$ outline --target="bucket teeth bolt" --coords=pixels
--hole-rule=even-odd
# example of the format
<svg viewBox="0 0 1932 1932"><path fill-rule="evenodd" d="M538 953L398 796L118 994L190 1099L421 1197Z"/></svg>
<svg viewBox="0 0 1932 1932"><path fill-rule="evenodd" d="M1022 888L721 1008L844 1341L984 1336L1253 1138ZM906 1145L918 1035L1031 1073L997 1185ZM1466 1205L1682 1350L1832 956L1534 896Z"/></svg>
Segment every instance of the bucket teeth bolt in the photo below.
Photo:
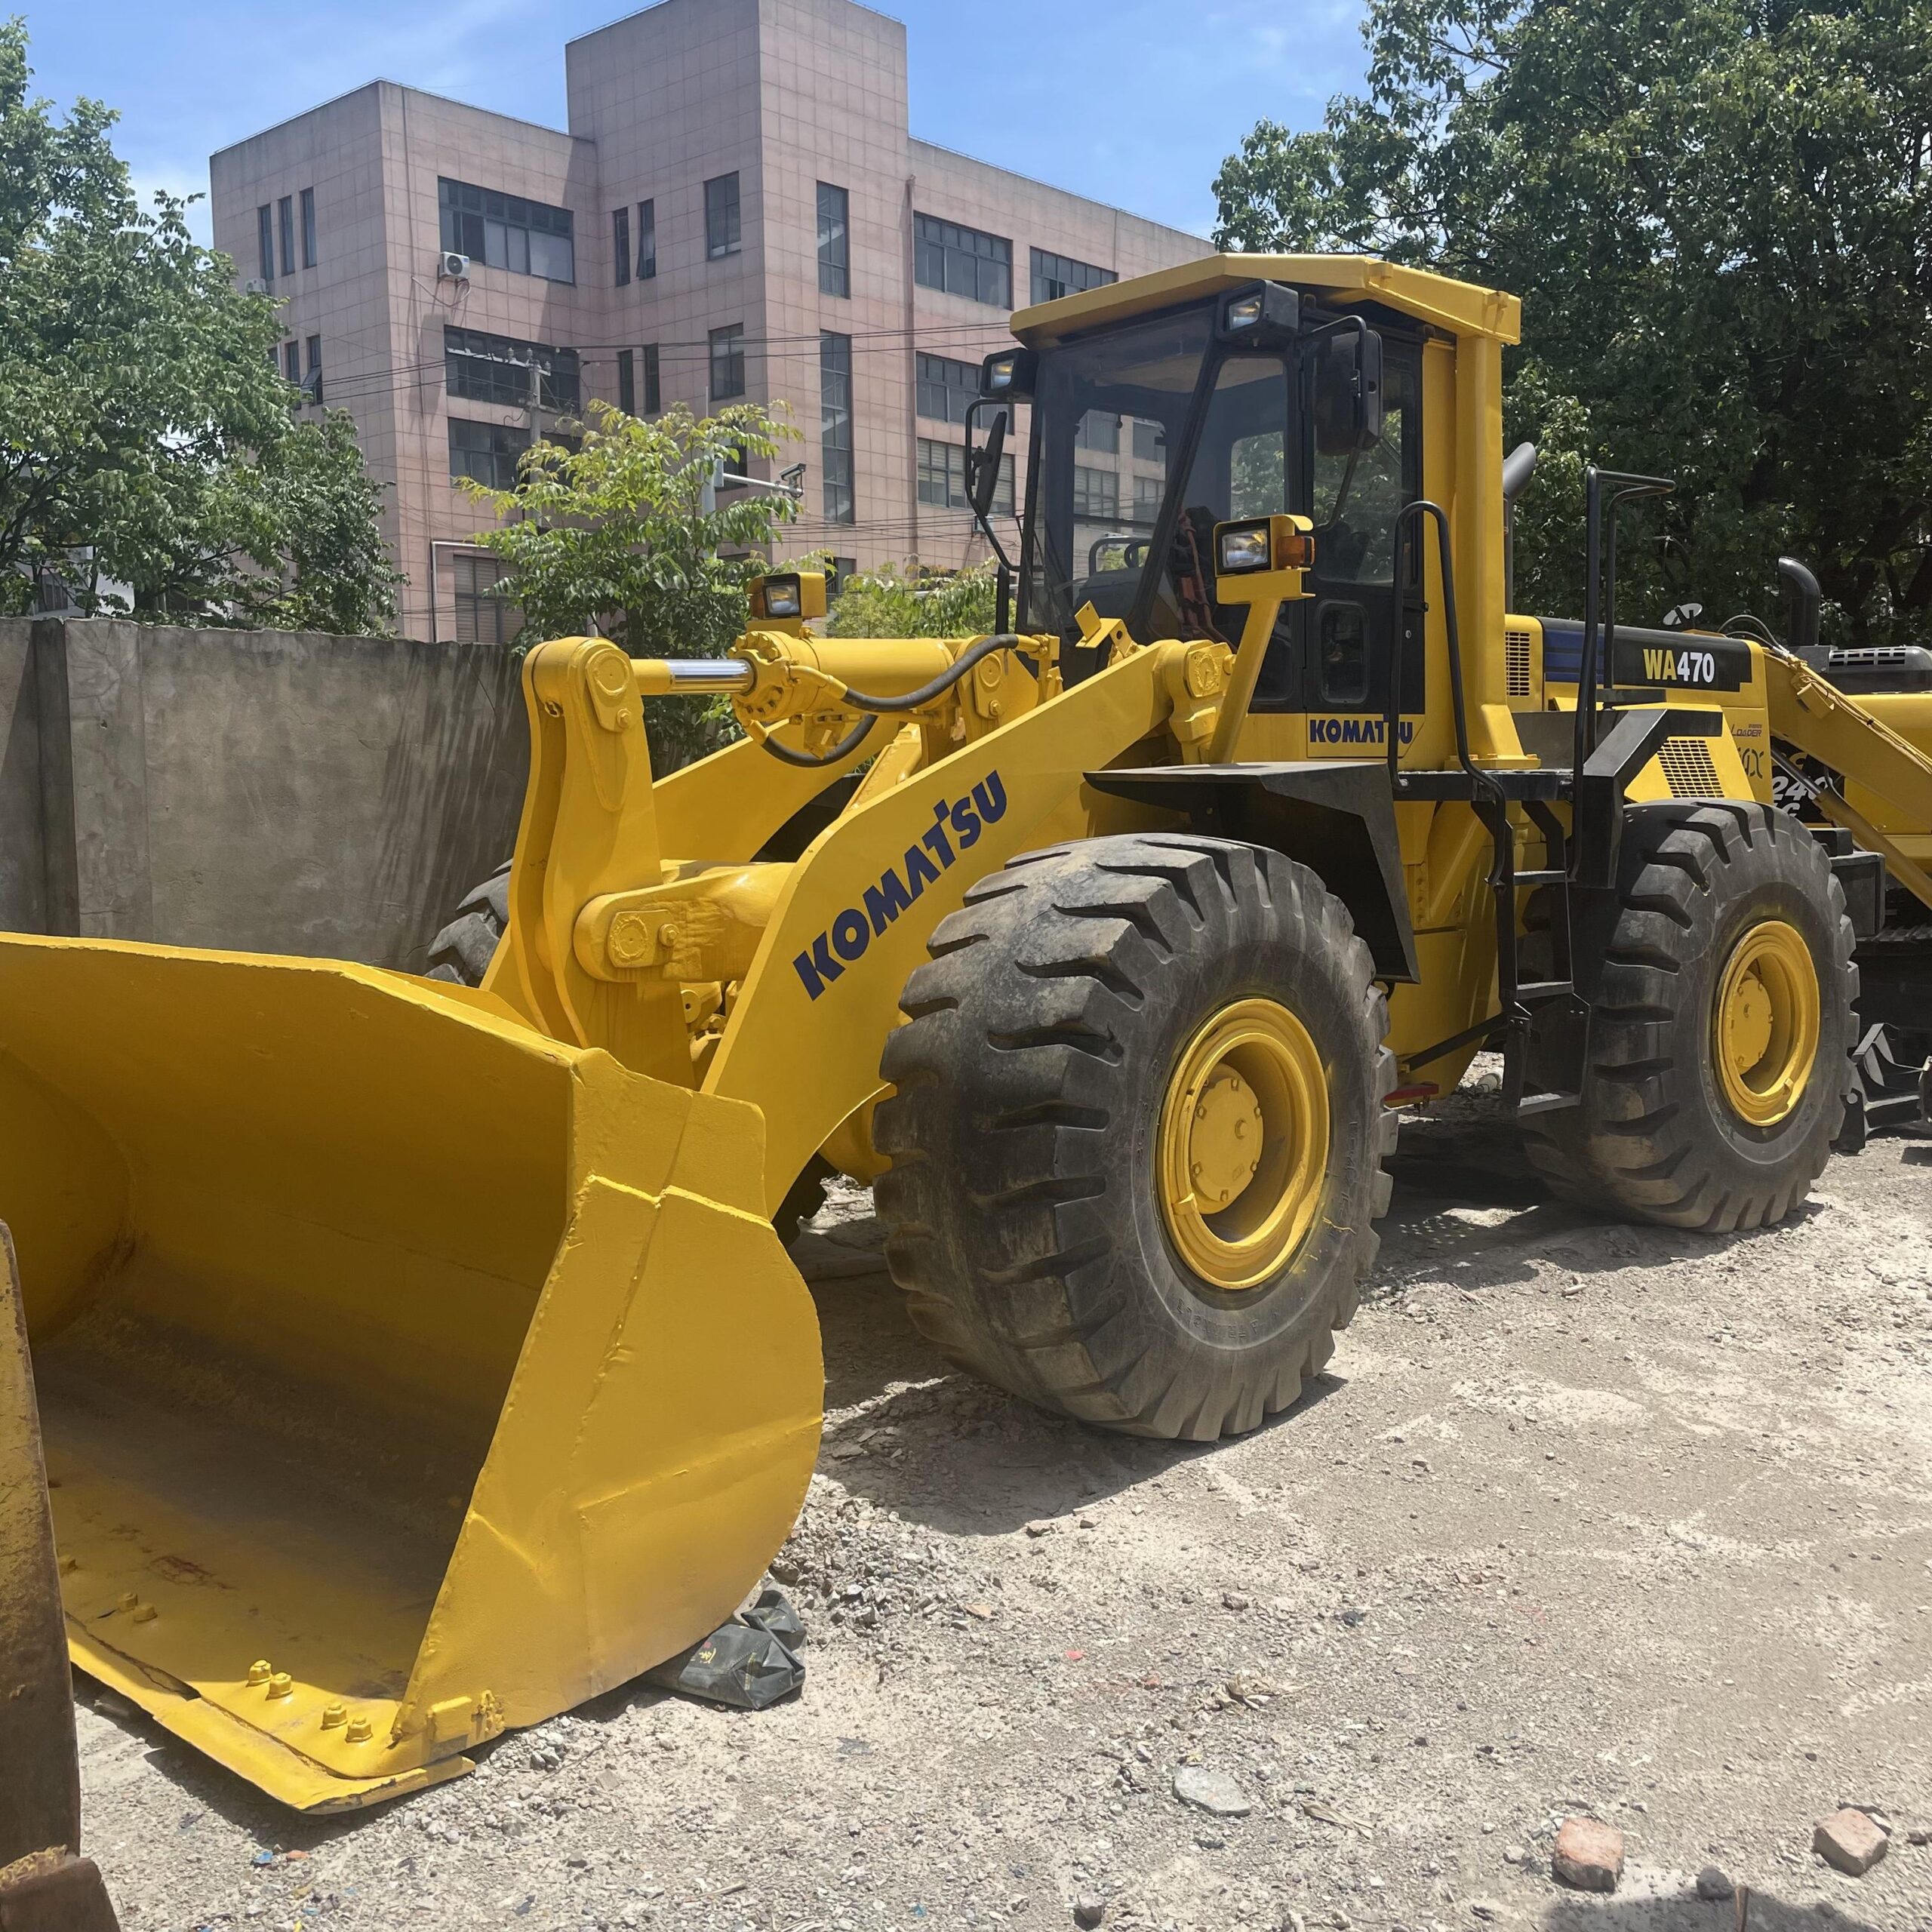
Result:
<svg viewBox="0 0 1932 1932"><path fill-rule="evenodd" d="M158 1614L155 1605L148 1603L142 1603L136 1607L133 1612L133 1620L137 1623L147 1623L154 1620Z"/></svg>
<svg viewBox="0 0 1932 1932"><path fill-rule="evenodd" d="M117 1600L118 1607L122 1612L131 1612L139 1605L140 1600L137 1593L132 1591L124 1591L118 1595Z"/></svg>
<svg viewBox="0 0 1932 1932"><path fill-rule="evenodd" d="M320 1721L323 1728L333 1728L345 1725L348 1718L346 1705L338 1701L328 1703L322 1712Z"/></svg>
<svg viewBox="0 0 1932 1932"><path fill-rule="evenodd" d="M267 1686L267 1696L272 1699L287 1698L292 1694L294 1683L291 1674L284 1672L275 1672L269 1678Z"/></svg>
<svg viewBox="0 0 1932 1932"><path fill-rule="evenodd" d="M345 1733L346 1741L351 1743L361 1743L368 1742L373 1735L373 1726L368 1717L358 1715L348 1720Z"/></svg>
<svg viewBox="0 0 1932 1932"><path fill-rule="evenodd" d="M246 1682L249 1686L259 1687L269 1684L272 1673L272 1666L267 1660L257 1660L251 1664L247 1672Z"/></svg>
<svg viewBox="0 0 1932 1932"><path fill-rule="evenodd" d="M70 1554L62 1554L58 1558L58 1572L63 1575L72 1574L78 1567L77 1558Z"/></svg>

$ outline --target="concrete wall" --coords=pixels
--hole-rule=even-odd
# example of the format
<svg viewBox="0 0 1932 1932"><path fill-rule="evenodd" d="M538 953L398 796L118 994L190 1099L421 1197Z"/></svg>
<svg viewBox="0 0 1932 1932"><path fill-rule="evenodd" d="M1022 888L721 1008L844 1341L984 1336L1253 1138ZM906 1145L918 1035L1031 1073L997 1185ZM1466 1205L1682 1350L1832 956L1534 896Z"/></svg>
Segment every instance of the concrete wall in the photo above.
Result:
<svg viewBox="0 0 1932 1932"><path fill-rule="evenodd" d="M521 807L528 754L516 666L503 649L305 634L196 630L100 620L0 620L0 925L17 930L342 958L417 970L427 940L463 893L509 853Z"/></svg>

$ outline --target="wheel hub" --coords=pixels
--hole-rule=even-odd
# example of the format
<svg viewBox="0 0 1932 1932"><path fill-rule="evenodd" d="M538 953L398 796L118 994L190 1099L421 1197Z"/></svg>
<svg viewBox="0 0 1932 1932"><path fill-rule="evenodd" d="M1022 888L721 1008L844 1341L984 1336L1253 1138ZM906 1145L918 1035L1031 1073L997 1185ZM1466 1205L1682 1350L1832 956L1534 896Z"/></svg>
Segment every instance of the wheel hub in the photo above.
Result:
<svg viewBox="0 0 1932 1932"><path fill-rule="evenodd" d="M1820 1039L1822 1001L1816 968L1802 934L1784 921L1767 921L1750 928L1736 945L1721 977L1714 1008L1714 1057L1724 1097L1738 1116L1754 1126L1774 1126L1793 1112L1807 1090Z"/></svg>
<svg viewBox="0 0 1932 1932"><path fill-rule="evenodd" d="M1313 1041L1300 1020L1277 1001L1259 998L1237 1002L1212 1016L1183 1048L1163 1103L1156 1159L1156 1191L1169 1235L1185 1264L1208 1286L1221 1290L1250 1289L1273 1277L1292 1256L1311 1226L1321 1195L1331 1140L1327 1078Z"/></svg>
<svg viewBox="0 0 1932 1932"><path fill-rule="evenodd" d="M1224 1061L1213 1073L1196 1102L1189 1138L1189 1174L1196 1198L1210 1211L1226 1208L1247 1187L1258 1169L1265 1131L1263 1115L1251 1090L1233 1068Z"/></svg>

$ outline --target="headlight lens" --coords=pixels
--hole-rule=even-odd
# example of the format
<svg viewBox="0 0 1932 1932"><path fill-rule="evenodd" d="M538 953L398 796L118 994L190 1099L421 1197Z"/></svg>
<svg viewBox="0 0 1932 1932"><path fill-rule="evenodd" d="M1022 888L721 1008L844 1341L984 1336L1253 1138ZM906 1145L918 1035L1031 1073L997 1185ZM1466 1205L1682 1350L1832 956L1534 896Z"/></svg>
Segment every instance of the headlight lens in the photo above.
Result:
<svg viewBox="0 0 1932 1932"><path fill-rule="evenodd" d="M989 361L985 367L983 389L989 395L1001 394L1011 388L1014 374L1014 359L1010 354Z"/></svg>
<svg viewBox="0 0 1932 1932"><path fill-rule="evenodd" d="M1227 304L1224 313L1224 328L1230 331L1253 328L1260 321L1263 312L1263 296L1258 291L1252 294L1234 299Z"/></svg>
<svg viewBox="0 0 1932 1932"><path fill-rule="evenodd" d="M1236 574L1269 569L1272 563L1271 535L1269 524L1265 520L1252 524L1224 527L1219 534L1217 570L1222 574Z"/></svg>
<svg viewBox="0 0 1932 1932"><path fill-rule="evenodd" d="M763 598L765 617L773 619L795 619L800 616L802 605L801 586L798 577L795 574L765 579Z"/></svg>

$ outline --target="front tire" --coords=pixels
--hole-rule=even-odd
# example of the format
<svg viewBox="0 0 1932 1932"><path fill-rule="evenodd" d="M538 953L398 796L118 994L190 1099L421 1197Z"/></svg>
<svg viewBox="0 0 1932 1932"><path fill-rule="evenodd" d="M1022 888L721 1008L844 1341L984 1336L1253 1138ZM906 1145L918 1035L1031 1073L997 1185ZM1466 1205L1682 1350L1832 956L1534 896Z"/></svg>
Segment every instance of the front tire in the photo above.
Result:
<svg viewBox="0 0 1932 1932"><path fill-rule="evenodd" d="M1383 1103L1395 1079L1383 996L1346 909L1309 869L1269 851L1179 833L1104 838L1021 858L971 890L962 909L940 923L901 1001L909 1020L889 1037L881 1072L897 1090L878 1109L874 1140L894 1164L875 1189L891 1264L918 1327L962 1366L1051 1411L1134 1433L1204 1441L1244 1431L1294 1402L1353 1312L1391 1185L1383 1168L1398 1124Z"/></svg>
<svg viewBox="0 0 1932 1932"><path fill-rule="evenodd" d="M1580 1104L1534 1117L1525 1131L1531 1159L1564 1194L1635 1218L1712 1232L1743 1230L1783 1220L1805 1199L1829 1158L1851 1086L1858 977L1843 893L1816 840L1788 814L1764 806L1715 803L1641 814L1629 828L1619 907L1604 956Z"/></svg>

